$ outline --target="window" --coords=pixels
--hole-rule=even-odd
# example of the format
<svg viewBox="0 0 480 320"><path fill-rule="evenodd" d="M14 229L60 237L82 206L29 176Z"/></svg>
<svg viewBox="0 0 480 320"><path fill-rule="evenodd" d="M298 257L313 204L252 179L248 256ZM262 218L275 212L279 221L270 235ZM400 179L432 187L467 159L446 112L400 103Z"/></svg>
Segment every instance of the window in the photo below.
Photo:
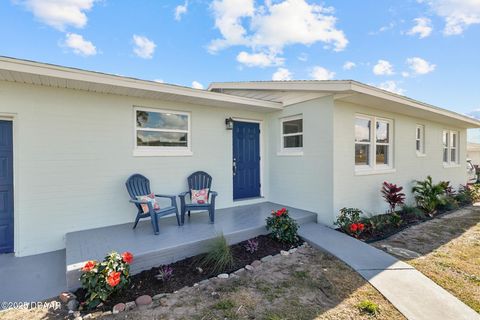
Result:
<svg viewBox="0 0 480 320"><path fill-rule="evenodd" d="M166 111L154 109L135 108L135 155L186 155L191 154L190 147L190 114L188 113L173 111Z"/></svg>
<svg viewBox="0 0 480 320"><path fill-rule="evenodd" d="M355 165L357 170L373 170L392 169L392 121L387 119L382 119L375 117L359 115L355 120Z"/></svg>
<svg viewBox="0 0 480 320"><path fill-rule="evenodd" d="M443 160L444 164L449 165L454 165L458 164L458 153L459 135L458 131L452 131L444 130L443 133L442 143L443 145Z"/></svg>
<svg viewBox="0 0 480 320"><path fill-rule="evenodd" d="M303 120L301 116L292 117L281 119L281 149L282 153L301 154L303 150Z"/></svg>
<svg viewBox="0 0 480 320"><path fill-rule="evenodd" d="M423 125L417 125L416 128L416 151L418 155L424 155L425 153L425 126Z"/></svg>

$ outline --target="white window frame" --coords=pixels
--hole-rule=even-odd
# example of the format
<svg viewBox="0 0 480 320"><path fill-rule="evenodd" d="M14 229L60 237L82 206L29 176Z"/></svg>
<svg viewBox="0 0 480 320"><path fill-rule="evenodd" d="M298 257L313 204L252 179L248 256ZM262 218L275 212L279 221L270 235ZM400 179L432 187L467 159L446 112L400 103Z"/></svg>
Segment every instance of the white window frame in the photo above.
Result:
<svg viewBox="0 0 480 320"><path fill-rule="evenodd" d="M415 134L415 148L417 156L424 156L426 155L425 142L425 125L419 124L416 125ZM417 142L419 143L420 149L419 151L417 148ZM420 138L418 135L419 129L420 131Z"/></svg>
<svg viewBox="0 0 480 320"><path fill-rule="evenodd" d="M182 111L159 109L134 106L133 111L134 147L133 156L189 156L193 155L191 148L191 113ZM167 113L179 115L186 115L188 120L188 126L187 130L171 129L145 128L137 128L137 111L153 112L160 113ZM137 146L137 131L168 132L174 132L187 133L187 146L185 147L145 146Z"/></svg>
<svg viewBox="0 0 480 320"><path fill-rule="evenodd" d="M296 116L292 116L281 118L280 121L280 152L277 154L279 155L298 156L302 156L303 154L304 132L303 127L304 124L303 121L303 115L294 115ZM302 132L288 134L284 134L283 131L283 126L284 122L293 121L295 120L302 120ZM296 136L301 134L302 138L302 147L292 148L285 148L284 145L284 137L292 136Z"/></svg>
<svg viewBox="0 0 480 320"><path fill-rule="evenodd" d="M456 130L443 130L442 133L442 138L441 142L442 146L442 160L444 167L456 167L460 166L459 155L460 132ZM451 161L451 152L454 151L455 153L455 161ZM445 148L447 151L447 161L445 161L443 157L444 152ZM447 146L445 147L443 142L444 140L445 134L447 134ZM455 135L456 136L455 141L456 146L454 148L452 145L454 140L453 139L453 135Z"/></svg>
<svg viewBox="0 0 480 320"><path fill-rule="evenodd" d="M360 119L369 120L371 124L370 129L370 142L355 142L355 131L354 134L354 146L358 144L369 145L369 165L355 165L355 153L354 156L355 175L373 174L377 174L395 172L394 165L393 153L394 143L394 135L393 120L381 117L367 115L361 114L356 114L355 119ZM376 125L378 121L385 122L389 124L389 130L388 134L389 138L389 143L377 143L376 139L376 135L377 131ZM388 146L388 164L376 164L376 145L383 145Z"/></svg>

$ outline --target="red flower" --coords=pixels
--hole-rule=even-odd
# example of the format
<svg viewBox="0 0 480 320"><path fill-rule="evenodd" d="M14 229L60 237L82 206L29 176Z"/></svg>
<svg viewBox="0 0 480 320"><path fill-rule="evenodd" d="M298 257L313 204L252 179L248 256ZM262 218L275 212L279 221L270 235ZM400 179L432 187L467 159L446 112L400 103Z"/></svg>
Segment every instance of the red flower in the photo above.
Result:
<svg viewBox="0 0 480 320"><path fill-rule="evenodd" d="M276 216L279 217L285 214L287 210L286 208L281 208L283 209L279 209L276 213Z"/></svg>
<svg viewBox="0 0 480 320"><path fill-rule="evenodd" d="M107 279L107 283L112 287L114 287L120 283L120 279L121 273L119 272L114 272L110 273Z"/></svg>
<svg viewBox="0 0 480 320"><path fill-rule="evenodd" d="M363 231L364 229L364 224L362 223L358 223L358 229L359 231Z"/></svg>
<svg viewBox="0 0 480 320"><path fill-rule="evenodd" d="M90 261L86 262L86 263L82 269L82 271L87 272L88 272L95 268L96 266L96 262L94 261Z"/></svg>
<svg viewBox="0 0 480 320"><path fill-rule="evenodd" d="M359 224L354 223L350 225L350 231L352 232L356 232L359 226L357 225Z"/></svg>
<svg viewBox="0 0 480 320"><path fill-rule="evenodd" d="M122 258L125 263L131 264L133 260L133 256L132 253L131 253L127 251L127 252L122 253Z"/></svg>

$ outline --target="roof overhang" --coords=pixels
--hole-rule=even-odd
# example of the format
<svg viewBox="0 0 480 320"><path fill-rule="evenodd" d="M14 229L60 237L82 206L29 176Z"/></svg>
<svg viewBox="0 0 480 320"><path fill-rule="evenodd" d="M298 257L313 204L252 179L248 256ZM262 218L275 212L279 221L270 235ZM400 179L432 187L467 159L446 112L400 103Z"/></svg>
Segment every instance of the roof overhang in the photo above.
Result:
<svg viewBox="0 0 480 320"><path fill-rule="evenodd" d="M225 108L238 108L260 112L269 112L284 108L281 103L259 100L186 87L108 74L36 62L5 57L0 57L0 81L7 81L19 83L87 91L105 94L112 94L142 98L163 100Z"/></svg>
<svg viewBox="0 0 480 320"><path fill-rule="evenodd" d="M248 82L232 82L212 83L208 89L220 92L223 90L240 90L293 91L328 93L333 94L335 100L364 105L374 108L437 122L460 128L480 128L480 121L452 111L444 109L375 87L351 80L326 80L324 81L270 81Z"/></svg>

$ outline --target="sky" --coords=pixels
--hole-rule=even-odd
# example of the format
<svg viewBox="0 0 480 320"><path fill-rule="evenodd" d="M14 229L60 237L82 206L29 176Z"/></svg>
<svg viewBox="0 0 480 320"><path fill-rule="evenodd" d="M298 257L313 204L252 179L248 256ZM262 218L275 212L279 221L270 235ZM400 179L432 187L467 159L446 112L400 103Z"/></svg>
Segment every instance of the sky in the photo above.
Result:
<svg viewBox="0 0 480 320"><path fill-rule="evenodd" d="M0 0L0 55L37 61L206 89L211 81L225 81L325 79L353 79L480 119L480 0L365 0L361 1L307 0L149 0ZM470 132L470 139L480 143L480 131Z"/></svg>

